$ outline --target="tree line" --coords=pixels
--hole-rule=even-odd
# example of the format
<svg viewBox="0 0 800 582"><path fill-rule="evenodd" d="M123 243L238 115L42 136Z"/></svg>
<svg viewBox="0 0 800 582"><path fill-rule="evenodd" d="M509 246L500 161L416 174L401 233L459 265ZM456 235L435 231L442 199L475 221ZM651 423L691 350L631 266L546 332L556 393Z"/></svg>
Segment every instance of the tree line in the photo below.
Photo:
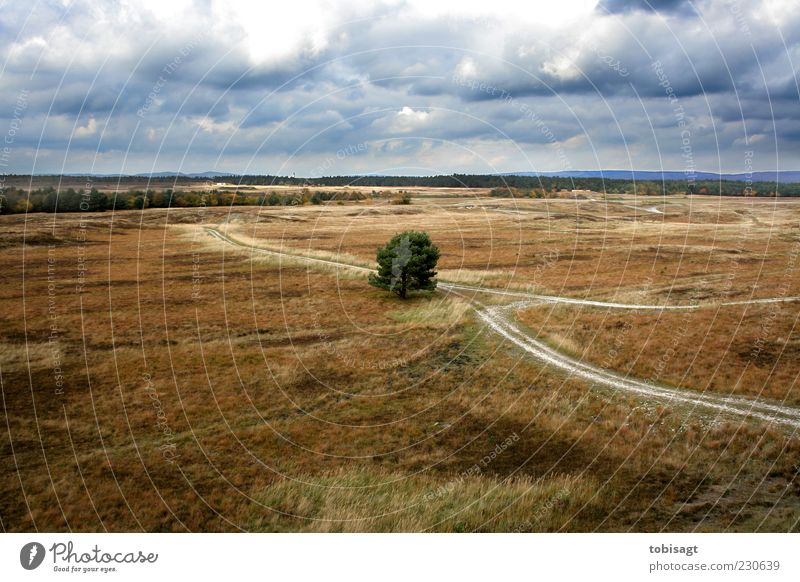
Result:
<svg viewBox="0 0 800 582"><path fill-rule="evenodd" d="M229 183L243 185L337 186L463 188L500 188L538 190L545 192L555 192L561 190L588 190L613 194L632 193L643 195L662 195L683 193L731 196L753 195L758 196L800 196L800 183L747 182L724 180L687 180L635 181L627 179L611 179L592 177L514 176L475 174L453 174L432 176L329 176L317 178L301 178L266 175L253 175L233 176L226 178Z"/></svg>
<svg viewBox="0 0 800 582"><path fill-rule="evenodd" d="M382 188L398 187L489 188L493 197L544 197L566 190L586 190L611 194L632 194L656 196L680 193L727 196L800 196L800 183L777 184L773 182L699 181L688 183L684 180L636 181L620 179L454 174L450 175L413 177L405 176L338 176L310 179L273 176L241 176L227 178L228 182L244 188L236 191L151 189L118 191L47 187L29 191L23 188L8 187L0 190L0 214L32 212L71 212L153 208L213 206L286 206L322 203L332 201L364 200L368 196L358 191L310 191L307 187L328 186L332 187L355 186ZM257 185L278 185L295 186L299 190L285 193L250 191L247 187ZM184 186L210 187L207 179L178 177L174 181ZM121 178L91 176L91 183L119 183ZM398 195L373 190L371 196L377 198ZM408 196L401 196L396 203L410 203ZM143 183L147 183L144 178L136 177Z"/></svg>
<svg viewBox="0 0 800 582"><path fill-rule="evenodd" d="M30 191L8 187L0 195L0 214L10 214L38 212L100 212L108 210L120 210L154 208L217 206L293 206L311 204L320 204L331 201L354 201L366 199L367 195L358 191L310 191L304 188L294 192L279 193L275 192L240 192L210 191L138 190L114 192L104 192L94 188L87 191L70 188L60 191L52 187ZM383 193L374 192L375 197L383 196Z"/></svg>

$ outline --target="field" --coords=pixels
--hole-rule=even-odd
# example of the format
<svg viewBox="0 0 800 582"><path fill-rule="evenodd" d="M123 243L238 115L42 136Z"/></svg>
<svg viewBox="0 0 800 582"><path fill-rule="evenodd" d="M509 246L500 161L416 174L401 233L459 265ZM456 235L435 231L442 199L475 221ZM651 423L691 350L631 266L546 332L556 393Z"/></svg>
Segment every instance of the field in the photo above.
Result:
<svg viewBox="0 0 800 582"><path fill-rule="evenodd" d="M412 205L394 205L387 199L293 207L208 207L77 214L0 216L0 366L5 426L0 439L0 520L5 531L800 531L800 431L794 424L616 390L547 364L492 330L479 315L486 307L509 308L521 330L567 357L683 393L754 399L793 415L800 406L799 382L800 204L791 200L670 196L661 198L590 194L560 199L495 199L486 191L414 190ZM447 286L403 300L367 285L363 268L373 267L376 249L398 231L426 230L441 250L439 277ZM606 305L558 302L541 297L602 302Z"/></svg>

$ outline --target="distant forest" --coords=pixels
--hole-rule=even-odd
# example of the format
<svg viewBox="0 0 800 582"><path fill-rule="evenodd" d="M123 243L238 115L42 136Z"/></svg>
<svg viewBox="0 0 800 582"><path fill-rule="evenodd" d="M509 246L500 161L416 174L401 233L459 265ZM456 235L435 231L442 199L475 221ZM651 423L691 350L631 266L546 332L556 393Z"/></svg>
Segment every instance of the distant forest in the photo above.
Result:
<svg viewBox="0 0 800 582"><path fill-rule="evenodd" d="M614 179L452 174L426 177L388 176L339 176L316 178L300 178L262 175L224 176L225 183L240 185L243 189L237 192L216 190L212 181L206 178L192 178L181 176L173 178L74 176L63 179L70 184L82 183L93 187L58 189L59 176L3 176L3 185L13 184L0 189L0 214L32 212L92 212L108 210L178 207L219 206L266 206L320 204L333 201L349 201L365 199L368 195L355 191L310 191L305 187L352 186L383 188L429 187L434 188L487 188L494 197L547 197L568 190L584 190L612 194L636 194L646 196L657 196L680 193L723 196L800 197L800 183L777 184L773 182L701 181L689 183L685 180L637 181ZM247 186L272 185L295 186L297 191L284 193L252 191ZM30 190L24 187L25 183L41 183L48 180L56 185ZM374 191L372 197L386 197L392 194ZM114 190L117 184L125 184L125 189ZM179 190L166 187L170 183ZM163 189L155 189L156 184Z"/></svg>
<svg viewBox="0 0 800 582"><path fill-rule="evenodd" d="M50 187L29 192L22 190L8 189L0 195L0 214L16 214L28 212L100 212L108 210L138 209L153 208L221 206L294 206L310 204L321 204L328 201L354 201L367 199L367 195L356 190L342 192L310 191L306 188L284 193L244 191L240 192L151 190L137 190L113 192L104 192L93 188L89 191L70 188L57 192L55 188ZM376 197L385 195L376 191Z"/></svg>

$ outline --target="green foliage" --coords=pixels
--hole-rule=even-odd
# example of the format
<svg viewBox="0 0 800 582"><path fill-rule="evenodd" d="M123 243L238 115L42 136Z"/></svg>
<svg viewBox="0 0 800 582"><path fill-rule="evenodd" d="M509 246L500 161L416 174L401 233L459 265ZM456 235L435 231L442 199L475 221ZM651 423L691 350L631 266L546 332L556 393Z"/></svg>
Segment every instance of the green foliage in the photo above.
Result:
<svg viewBox="0 0 800 582"><path fill-rule="evenodd" d="M105 211L108 206L108 200L105 194L95 189L92 189L89 195L88 206L87 210L93 212Z"/></svg>
<svg viewBox="0 0 800 582"><path fill-rule="evenodd" d="M406 297L408 291L417 290L434 290L437 284L435 268L440 255L439 249L432 243L427 233L415 231L405 231L394 236L385 247L379 248L377 253L378 271L377 275L370 275L368 284L394 292L402 298Z"/></svg>

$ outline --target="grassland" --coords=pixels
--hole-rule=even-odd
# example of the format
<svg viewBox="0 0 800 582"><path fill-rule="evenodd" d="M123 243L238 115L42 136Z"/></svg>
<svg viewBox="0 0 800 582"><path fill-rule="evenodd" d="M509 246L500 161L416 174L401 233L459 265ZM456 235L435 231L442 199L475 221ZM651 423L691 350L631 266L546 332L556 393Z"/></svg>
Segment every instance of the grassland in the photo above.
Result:
<svg viewBox="0 0 800 582"><path fill-rule="evenodd" d="M446 293L418 294L405 302L368 286L360 274L250 252L209 237L203 227L212 226L254 245L369 266L378 245L403 228L425 229L442 250L441 278L569 296L645 303L711 303L688 314L629 312L543 305L518 313L524 324L564 350L621 371L648 378L666 350L673 350L658 379L690 388L797 401L797 303L774 306L719 307L720 301L800 294L792 259L797 248L800 207L791 201L669 197L655 204L630 197L607 200L494 200L477 193L457 199L432 192L403 207L375 201L292 208L205 208L71 215L23 215L2 217L0 287L0 367L5 423L0 445L0 517L4 531L424 531L797 531L800 527L800 439L763 423L715 418L590 386L531 360L480 325L465 300ZM686 328L680 349L672 348L676 329Z"/></svg>

